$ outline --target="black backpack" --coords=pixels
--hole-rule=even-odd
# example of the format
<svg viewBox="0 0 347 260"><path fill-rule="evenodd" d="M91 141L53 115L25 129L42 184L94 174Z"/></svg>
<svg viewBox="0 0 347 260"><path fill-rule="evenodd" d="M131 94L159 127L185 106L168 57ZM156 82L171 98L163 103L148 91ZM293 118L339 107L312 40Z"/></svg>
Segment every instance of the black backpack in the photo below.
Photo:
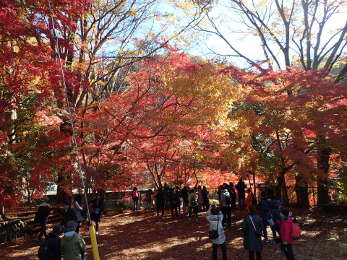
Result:
<svg viewBox="0 0 347 260"><path fill-rule="evenodd" d="M229 192L229 195L224 195L225 197L225 201L227 205L231 205L231 197Z"/></svg>

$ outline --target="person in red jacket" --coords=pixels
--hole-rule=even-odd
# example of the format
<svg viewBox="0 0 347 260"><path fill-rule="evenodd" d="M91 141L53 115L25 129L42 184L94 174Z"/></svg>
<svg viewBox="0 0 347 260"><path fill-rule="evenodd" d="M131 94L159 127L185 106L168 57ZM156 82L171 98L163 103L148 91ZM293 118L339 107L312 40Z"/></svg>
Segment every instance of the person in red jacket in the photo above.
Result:
<svg viewBox="0 0 347 260"><path fill-rule="evenodd" d="M294 254L293 251L293 245L294 241L292 237L292 225L293 221L289 210L285 208L282 208L280 214L280 220L276 220L279 227L280 232L281 244L281 248L285 255L287 259L288 260L295 260Z"/></svg>

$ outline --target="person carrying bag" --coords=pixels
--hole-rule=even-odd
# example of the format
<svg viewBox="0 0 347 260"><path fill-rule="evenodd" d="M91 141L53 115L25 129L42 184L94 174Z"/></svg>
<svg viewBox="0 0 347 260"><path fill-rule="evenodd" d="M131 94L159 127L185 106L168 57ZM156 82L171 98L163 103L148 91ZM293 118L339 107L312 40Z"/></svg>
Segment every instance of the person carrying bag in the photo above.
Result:
<svg viewBox="0 0 347 260"><path fill-rule="evenodd" d="M227 253L226 244L225 240L226 240L224 231L222 223L223 219L223 215L220 210L217 206L213 204L213 206L212 204L207 212L207 216L206 217L209 222L210 227L209 230L209 237L212 243L213 250L212 251L212 258L213 260L217 260L217 251L219 245L222 251L222 258L223 260L227 260Z"/></svg>

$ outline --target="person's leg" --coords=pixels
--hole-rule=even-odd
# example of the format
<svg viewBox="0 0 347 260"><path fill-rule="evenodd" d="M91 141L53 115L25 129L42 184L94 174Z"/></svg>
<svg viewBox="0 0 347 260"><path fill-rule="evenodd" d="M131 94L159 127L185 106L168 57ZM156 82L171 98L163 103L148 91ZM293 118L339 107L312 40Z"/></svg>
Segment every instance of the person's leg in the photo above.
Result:
<svg viewBox="0 0 347 260"><path fill-rule="evenodd" d="M254 260L254 256L255 252L250 250L249 251L249 260Z"/></svg>
<svg viewBox="0 0 347 260"><path fill-rule="evenodd" d="M231 207L228 207L227 210L227 224L230 228L231 224Z"/></svg>
<svg viewBox="0 0 347 260"><path fill-rule="evenodd" d="M287 257L288 260L295 260L294 254L293 251L293 246L290 244L288 244L287 247L288 250L286 251L288 252Z"/></svg>
<svg viewBox="0 0 347 260"><path fill-rule="evenodd" d="M212 247L213 245L212 254L212 258L213 260L217 260L217 254L218 244L214 244L213 242Z"/></svg>
<svg viewBox="0 0 347 260"><path fill-rule="evenodd" d="M46 237L47 236L46 231L46 226L45 221L40 221L40 227L39 240L41 240L42 236Z"/></svg>
<svg viewBox="0 0 347 260"><path fill-rule="evenodd" d="M274 225L272 226L270 226L272 233L274 241L276 238L276 226Z"/></svg>
<svg viewBox="0 0 347 260"><path fill-rule="evenodd" d="M259 252L256 252L256 260L262 260L261 251L257 251Z"/></svg>
<svg viewBox="0 0 347 260"><path fill-rule="evenodd" d="M226 207L222 207L221 209L223 216L222 224L225 225L227 216Z"/></svg>
<svg viewBox="0 0 347 260"><path fill-rule="evenodd" d="M265 217L261 219L263 219L263 227L264 227L263 231L264 239L267 240L268 240L267 230L267 226L268 224L266 218Z"/></svg>
<svg viewBox="0 0 347 260"><path fill-rule="evenodd" d="M224 242L225 243L221 244L222 253L223 257L223 260L227 260L227 252L226 243Z"/></svg>

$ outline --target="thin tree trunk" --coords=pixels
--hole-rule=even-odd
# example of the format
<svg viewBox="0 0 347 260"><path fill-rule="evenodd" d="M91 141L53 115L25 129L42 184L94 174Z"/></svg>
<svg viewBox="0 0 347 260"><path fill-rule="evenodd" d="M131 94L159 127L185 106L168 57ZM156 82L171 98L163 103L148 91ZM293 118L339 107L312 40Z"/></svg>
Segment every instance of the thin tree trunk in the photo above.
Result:
<svg viewBox="0 0 347 260"><path fill-rule="evenodd" d="M329 169L330 165L329 164L329 160L331 152L330 148L324 147L326 148L320 148L318 152L318 159L317 163L318 173L317 179L318 193L318 205L323 205L328 204L330 200L329 195Z"/></svg>

